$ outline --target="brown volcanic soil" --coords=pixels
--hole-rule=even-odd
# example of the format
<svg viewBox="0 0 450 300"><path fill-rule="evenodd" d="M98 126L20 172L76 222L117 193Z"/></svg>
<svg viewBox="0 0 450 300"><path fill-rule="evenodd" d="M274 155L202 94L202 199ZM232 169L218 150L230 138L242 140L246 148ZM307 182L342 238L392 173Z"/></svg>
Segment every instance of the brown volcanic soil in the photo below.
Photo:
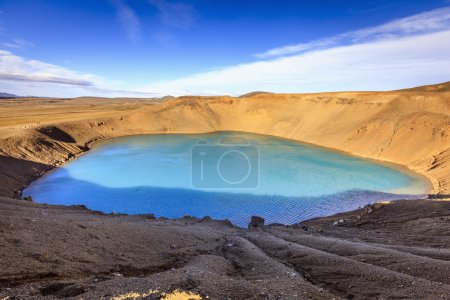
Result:
<svg viewBox="0 0 450 300"><path fill-rule="evenodd" d="M0 100L0 197L0 245L0 299L31 299L72 297L79 299L171 299L161 293L177 290L190 291L204 298L219 299L324 299L357 298L450 299L450 201L443 201L450 192L450 94L445 83L436 88L429 87L406 91L334 93L291 95L257 94L242 98L220 97L183 97L155 105L152 100L83 98L79 99L26 99ZM301 225L289 226L268 226L262 229L245 230L232 227L226 222L188 218L177 220L152 219L147 216L105 215L78 207L49 206L13 199L24 186L44 172L88 150L91 143L100 139L131 134L208 132L217 130L247 131L295 139L345 151L357 155L398 163L427 176L432 182L436 200L400 201L389 204L378 204L362 210L308 221Z"/></svg>
<svg viewBox="0 0 450 300"><path fill-rule="evenodd" d="M450 201L398 201L332 217L318 219L305 222L310 228L306 231L299 226L269 226L259 229L246 230L232 227L227 222L204 219L187 218L175 220L153 219L142 216L105 215L77 207L45 206L26 201L1 198L0 241L1 248L0 299L31 299L72 297L76 299L111 299L131 292L144 293L154 290L167 293L176 290L190 291L205 298L216 299L376 299L450 299ZM137 299L160 299L158 293L150 297Z"/></svg>

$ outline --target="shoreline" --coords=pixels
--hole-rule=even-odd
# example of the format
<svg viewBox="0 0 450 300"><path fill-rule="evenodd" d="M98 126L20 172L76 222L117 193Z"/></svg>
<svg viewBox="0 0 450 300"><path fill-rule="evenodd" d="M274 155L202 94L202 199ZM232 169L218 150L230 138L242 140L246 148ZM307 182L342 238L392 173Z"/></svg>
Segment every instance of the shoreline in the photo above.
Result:
<svg viewBox="0 0 450 300"><path fill-rule="evenodd" d="M200 135L218 133L244 133L267 136L297 143L309 147L333 152L372 162L395 170L422 181L427 187L429 192L424 194L410 195L418 197L414 199L408 199L408 201L413 201L417 200L430 199L430 193L434 188L430 179L423 175L413 171L406 166L386 161L382 161L371 158L363 157L341 150L309 143L297 140L271 135L266 135L254 132L232 131L210 131L208 132L186 133L160 133L138 134L125 135L119 136L102 138L91 142L86 145L87 149L83 151L57 166L54 167L47 171L37 178L32 181L20 190L20 195L23 196L23 191L33 183L39 180L44 176L54 171L59 167L65 164L69 163L90 152L95 146L95 144L115 139L137 136L156 135ZM327 214L316 218L322 218L329 217L336 214L343 213L348 213L354 210L346 210L346 209L335 213ZM387 199L380 199L374 203L385 203ZM305 220L285 225L293 225L302 222L308 221L309 219ZM55 205L62 205L60 204L48 204L44 202L35 202L40 204ZM405 200L400 198L395 200L388 200L388 202L392 201ZM397 193L383 192L389 194L397 194ZM118 212L119 214L129 215L129 214ZM151 214L154 212L150 211L146 214ZM402 193L398 193L398 196L402 195ZM163 218L168 218L164 216L159 216ZM368 205L374 205L373 204L366 204Z"/></svg>
<svg viewBox="0 0 450 300"><path fill-rule="evenodd" d="M97 118L93 117L80 120L60 122L19 130L21 137L10 137L0 142L3 155L32 162L45 163L47 167L37 167L47 172L82 155L93 147L94 143L116 137L149 134L197 134L228 131L233 132L237 131L270 136L363 159L369 160L414 176L427 181L428 195L447 194L450 190L450 177L446 172L449 168L450 145L440 144L430 145L428 133L422 128L415 129L415 125L404 126L413 135L408 141L400 142L393 137L402 133L401 140L407 137L403 129L393 130L391 121L379 121L380 113L386 118L385 106L389 107L401 101L401 105L406 105L416 92L398 92L377 92L374 99L371 93L326 93L325 99L319 94L290 95L286 94L261 95L247 98L218 97L212 98L179 98L155 105L145 106L130 112L117 112L115 116ZM324 107L332 107L331 112L338 108L341 114L354 114L354 110L371 109L368 113L370 119L362 123L359 119L347 121L347 117L334 120L335 116L323 111ZM428 125L427 130L439 128L442 117L434 112L447 102L447 93L429 93L425 93L430 97L436 97L437 105L431 108L429 118L435 118L438 123L432 126ZM71 143L50 136L42 138L41 130L47 128L52 128L75 138ZM44 174L29 171L21 186L17 186L17 179L12 189L21 191ZM292 111L302 114L306 108L319 110L318 114L308 119L308 113L299 118L297 114L289 115ZM254 126L249 125L255 118L264 120L268 125ZM276 115L268 119L264 118L262 108L266 110L270 109ZM297 119L303 120L300 127L296 125ZM2 188L4 195L13 193ZM42 151L49 153L42 158ZM237 116L229 115L235 111ZM14 144L21 145L18 150ZM391 117L399 118L396 113ZM419 112L424 109L418 106ZM237 111L243 106L242 112ZM6 170L5 175L12 171ZM337 123L330 126L330 122ZM446 129L442 128L443 135ZM405 117L409 120L411 115Z"/></svg>

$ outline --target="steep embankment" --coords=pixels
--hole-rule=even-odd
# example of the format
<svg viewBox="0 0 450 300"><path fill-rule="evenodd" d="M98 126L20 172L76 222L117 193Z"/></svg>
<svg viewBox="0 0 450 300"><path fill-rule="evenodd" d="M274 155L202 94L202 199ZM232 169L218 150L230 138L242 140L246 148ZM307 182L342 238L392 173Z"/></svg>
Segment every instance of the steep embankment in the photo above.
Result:
<svg viewBox="0 0 450 300"><path fill-rule="evenodd" d="M450 92L412 91L387 92L354 92L307 94L259 94L243 98L221 97L181 97L168 102L128 112L121 112L109 117L63 122L19 130L0 142L2 156L0 160L2 181L8 183L0 189L0 194L10 196L33 178L50 167L61 163L85 151L91 142L105 138L133 134L156 133L192 133L225 130L254 132L293 139L345 151L356 155L398 163L428 176L434 185L434 192L450 193Z"/></svg>

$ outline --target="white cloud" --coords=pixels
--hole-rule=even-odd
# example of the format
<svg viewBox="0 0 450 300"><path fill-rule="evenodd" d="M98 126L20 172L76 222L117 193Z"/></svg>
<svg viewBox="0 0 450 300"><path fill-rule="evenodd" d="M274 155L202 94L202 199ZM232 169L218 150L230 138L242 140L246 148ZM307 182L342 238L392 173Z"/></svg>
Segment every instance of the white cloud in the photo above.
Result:
<svg viewBox="0 0 450 300"><path fill-rule="evenodd" d="M201 73L175 80L150 84L141 89L159 93L186 94L203 94L207 91L217 94L230 94L237 95L256 90L260 90L276 92L309 92L351 90L385 90L446 81L450 79L450 30L411 36L401 38L380 40L307 52L285 57L233 66L219 70Z"/></svg>
<svg viewBox="0 0 450 300"><path fill-rule="evenodd" d="M450 7L445 7L397 20L378 26L358 30L327 38L317 40L306 43L295 44L271 49L263 53L254 55L259 58L266 58L290 55L302 52L326 48L331 46L344 45L371 41L375 41L380 39L405 37L405 36L429 33L445 30L450 28Z"/></svg>
<svg viewBox="0 0 450 300"><path fill-rule="evenodd" d="M58 96L65 97L87 95L96 95L121 96L125 95L132 96L144 96L149 97L155 95L151 93L127 90L118 88L119 83L105 79L96 75L78 72L59 66L36 60L29 60L5 50L0 50L0 91L24 95L47 96Z"/></svg>
<svg viewBox="0 0 450 300"><path fill-rule="evenodd" d="M41 82L55 83L82 86L93 86L95 81L101 81L101 78L94 75L78 73L56 65L50 64L36 60L28 60L16 55L15 55L8 51L0 50L0 80L22 81Z"/></svg>
<svg viewBox="0 0 450 300"><path fill-rule="evenodd" d="M117 12L117 16L123 27L128 37L131 42L136 43L140 40L141 34L140 21L134 10L129 7L123 0L111 0L111 2L115 7Z"/></svg>
<svg viewBox="0 0 450 300"><path fill-rule="evenodd" d="M25 48L34 47L34 44L30 42L23 39L17 38L9 42L3 42L2 44L4 47L16 49L21 49Z"/></svg>

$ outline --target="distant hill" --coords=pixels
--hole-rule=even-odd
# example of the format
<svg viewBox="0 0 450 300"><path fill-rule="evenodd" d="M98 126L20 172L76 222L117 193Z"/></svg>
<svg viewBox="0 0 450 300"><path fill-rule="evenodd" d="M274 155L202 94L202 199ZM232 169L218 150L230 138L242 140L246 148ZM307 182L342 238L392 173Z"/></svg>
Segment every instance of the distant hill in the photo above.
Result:
<svg viewBox="0 0 450 300"><path fill-rule="evenodd" d="M273 94L269 92L259 91L255 91L253 92L247 93L240 96L238 97L240 98L251 97L256 96L262 94Z"/></svg>
<svg viewBox="0 0 450 300"><path fill-rule="evenodd" d="M425 92L450 92L450 81L446 81L448 82L441 83L439 84L427 85L411 88L399 90L402 91L406 91Z"/></svg>
<svg viewBox="0 0 450 300"><path fill-rule="evenodd" d="M16 98L20 96L18 96L13 94L5 93L0 92L0 98Z"/></svg>
<svg viewBox="0 0 450 300"><path fill-rule="evenodd" d="M170 95L165 95L167 96L164 96L160 98L158 98L162 101L168 101L174 99L175 99L175 97Z"/></svg>

